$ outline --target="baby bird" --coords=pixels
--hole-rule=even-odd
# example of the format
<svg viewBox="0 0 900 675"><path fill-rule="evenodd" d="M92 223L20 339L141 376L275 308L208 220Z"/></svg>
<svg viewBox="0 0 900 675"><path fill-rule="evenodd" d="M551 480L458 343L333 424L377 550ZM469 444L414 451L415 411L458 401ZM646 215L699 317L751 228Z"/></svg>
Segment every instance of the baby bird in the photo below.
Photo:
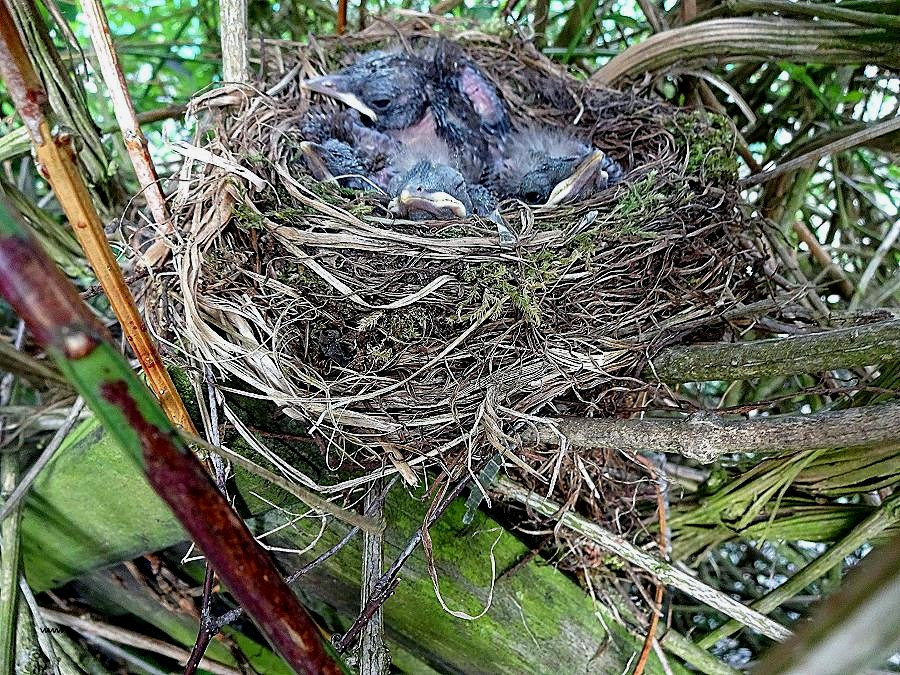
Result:
<svg viewBox="0 0 900 675"><path fill-rule="evenodd" d="M311 175L318 181L337 181L341 186L356 190L372 190L372 184L365 179L369 173L364 161L353 147L339 140L333 139L328 139L320 143L313 141L301 141L300 148L303 159Z"/></svg>
<svg viewBox="0 0 900 675"><path fill-rule="evenodd" d="M336 73L303 81L304 88L342 102L366 116L375 128L402 143L410 143L442 139L461 155L470 165L466 171L481 171L496 159L500 142L510 127L508 110L498 91L460 48L447 41L438 41L413 54L397 51L378 51L363 55L354 64Z"/></svg>
<svg viewBox="0 0 900 675"><path fill-rule="evenodd" d="M494 177L494 181L501 196L517 198L529 204L551 206L586 198L622 180L625 173L619 164L600 150L589 146L576 138L559 130L536 127L526 127L510 134L505 147L502 159Z"/></svg>
<svg viewBox="0 0 900 675"><path fill-rule="evenodd" d="M430 219L462 219L474 214L487 216L496 209L496 201L487 189L467 172L468 163L461 161L458 155L452 152L448 145L438 140L429 140L407 145L394 157L389 169L393 175L390 181L388 191L393 197L389 207L391 211L400 216L415 220Z"/></svg>
<svg viewBox="0 0 900 675"><path fill-rule="evenodd" d="M428 110L428 102L425 91L426 76L424 64L417 56L398 51L376 51L361 56L356 62L336 73L305 80L301 85L309 90L341 102L365 116L373 123L376 129L394 134L402 130L406 130L422 122Z"/></svg>

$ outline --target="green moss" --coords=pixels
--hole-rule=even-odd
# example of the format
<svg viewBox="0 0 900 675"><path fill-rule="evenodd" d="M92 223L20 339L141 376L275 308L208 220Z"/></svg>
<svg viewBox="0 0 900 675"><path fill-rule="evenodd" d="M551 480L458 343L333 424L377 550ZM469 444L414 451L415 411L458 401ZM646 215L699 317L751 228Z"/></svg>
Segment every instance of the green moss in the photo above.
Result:
<svg viewBox="0 0 900 675"><path fill-rule="evenodd" d="M684 146L688 153L687 174L700 176L712 181L724 183L736 181L738 169L738 162L734 152L735 140L733 132L726 117L707 112L704 119L699 112L680 112L673 116L667 126L676 138L676 142Z"/></svg>
<svg viewBox="0 0 900 675"><path fill-rule="evenodd" d="M406 342L421 339L426 333L429 320L428 314L422 306L412 306L389 312L387 324L390 336L397 340Z"/></svg>

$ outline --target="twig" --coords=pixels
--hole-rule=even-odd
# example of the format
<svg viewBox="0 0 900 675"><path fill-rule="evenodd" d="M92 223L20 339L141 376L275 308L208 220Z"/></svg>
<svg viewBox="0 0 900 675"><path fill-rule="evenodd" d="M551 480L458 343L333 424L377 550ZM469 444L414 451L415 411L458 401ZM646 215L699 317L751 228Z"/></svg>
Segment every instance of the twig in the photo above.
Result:
<svg viewBox="0 0 900 675"><path fill-rule="evenodd" d="M146 139L140 127L118 57L113 46L108 21L100 0L83 0L82 6L101 72L110 94L111 104L143 195L157 225L165 233L171 232L173 227L156 171L149 153Z"/></svg>
<svg viewBox="0 0 900 675"><path fill-rule="evenodd" d="M205 571L201 604L200 623L197 636L188 661L185 665L184 675L193 675L196 671L204 654L210 642L221 631L221 626L216 624L211 614L212 593L216 574L207 559L205 566ZM204 368L204 373L207 386L207 394L209 417L207 435L214 446L220 445L220 439L218 421L218 402L215 389L213 375L210 367L207 363ZM216 484L220 491L227 497L225 467L221 458L218 454L214 454L209 457L213 465Z"/></svg>
<svg viewBox="0 0 900 675"><path fill-rule="evenodd" d="M667 559L667 534L665 488L665 471L657 471L652 461L645 457L637 455L636 459L646 466L656 487L657 499L657 511L659 531L659 549L661 558ZM657 627L661 611L665 586L657 580L655 590L654 605L651 609L651 618L639 658L632 675L642 675L651 650L656 638Z"/></svg>
<svg viewBox="0 0 900 675"><path fill-rule="evenodd" d="M189 652L185 649L173 645L167 642L153 638L115 626L54 610L41 608L41 613L44 619L52 623L69 627L86 636L95 636L107 639L117 643L130 646L174 659L181 663L185 663L189 657ZM200 663L202 668L218 675L240 675L240 671L205 658Z"/></svg>
<svg viewBox="0 0 900 675"><path fill-rule="evenodd" d="M188 443L194 444L212 453L219 454L235 463L249 472L262 478L293 495L313 509L326 513L342 521L369 532L380 532L383 526L369 518L343 508L288 480L262 467L243 456L223 446L215 446L193 434L182 433L182 437Z"/></svg>
<svg viewBox="0 0 900 675"><path fill-rule="evenodd" d="M502 476L494 488L498 493L526 505L544 516L551 517L561 514L561 523L589 539L605 550L650 573L661 582L673 586L730 617L739 620L746 626L774 640L781 641L790 637L791 631L777 623L666 562L639 549L626 540L598 525L563 508L558 504L514 483Z"/></svg>
<svg viewBox="0 0 900 675"><path fill-rule="evenodd" d="M486 458L472 472L468 473L449 490L442 502L432 509L422 526L410 538L398 557L390 567L374 585L368 601L350 627L344 634L333 638L333 643L338 652L343 652L356 640L360 632L371 616L392 594L399 583L397 577L402 567L423 539L423 530L429 528L446 510L470 481L473 474L478 474L490 458Z"/></svg>
<svg viewBox="0 0 900 675"><path fill-rule="evenodd" d="M0 523L4 520L24 497L44 467L51 461L76 422L80 416L84 406L84 400L79 397L73 405L63 423L58 429L50 441L16 486L14 490L0 507Z"/></svg>
<svg viewBox="0 0 900 675"><path fill-rule="evenodd" d="M338 35L342 35L346 32L347 22L348 0L338 0L337 11L336 31Z"/></svg>
<svg viewBox="0 0 900 675"><path fill-rule="evenodd" d="M339 542L316 558L286 577L285 581L289 586L336 554L357 534L361 531L359 527L352 527ZM244 613L242 608L238 607L225 613L215 621L218 625L219 629L234 622ZM395 475L379 495L376 501L367 508L374 510L383 505L388 494L399 479ZM372 515L367 509L366 515Z"/></svg>
<svg viewBox="0 0 900 675"><path fill-rule="evenodd" d="M50 663L52 670L55 675L60 675L59 657L56 652L52 639L49 633L46 629L40 609L30 588L24 576L20 574L19 581L19 589L22 597L33 619L36 637L42 651L47 659Z"/></svg>
<svg viewBox="0 0 900 675"><path fill-rule="evenodd" d="M862 546L878 537L886 530L900 521L900 511L897 507L900 502L900 498L895 497L884 503L842 539L836 542L824 553L796 572L792 577L764 596L751 603L752 608L764 613L768 613L800 592L837 565L841 564L844 559ZM741 623L730 621L711 632L696 642L697 646L704 649L710 648L720 640L726 638L741 628Z"/></svg>
<svg viewBox="0 0 900 675"><path fill-rule="evenodd" d="M885 257L895 244L900 234L900 220L897 220L882 240L860 278L857 290L852 299L849 308L852 310L858 307L870 283Z"/></svg>
<svg viewBox="0 0 900 675"><path fill-rule="evenodd" d="M900 402L840 410L819 412L806 415L789 415L732 420L710 412L701 412L684 419L639 419L557 418L553 423L572 446L587 448L615 447L620 449L638 451L671 452L707 463L726 453L738 453L871 446L896 440L900 421ZM557 446L561 439L551 428L529 429L523 435L523 441Z"/></svg>
<svg viewBox="0 0 900 675"><path fill-rule="evenodd" d="M390 657L384 638L383 607L378 607L364 628L360 638L358 668L360 675L383 675L390 670ZM364 533L363 538L361 585L360 593L361 604L367 601L383 571L384 555L383 538L381 534ZM374 492L381 483L380 479L375 481L366 495L365 504L365 512L371 512L371 516L383 519L383 513L377 496Z"/></svg>
<svg viewBox="0 0 900 675"><path fill-rule="evenodd" d="M748 187L762 183L779 176L813 164L823 157L845 151L884 135L900 130L900 116L889 119L883 120L866 128L837 140L814 149L796 158L783 163L770 170L750 176L740 181L741 187Z"/></svg>
<svg viewBox="0 0 900 675"><path fill-rule="evenodd" d="M852 296L854 291L852 282L847 277L843 269L838 266L812 232L803 222L794 218L790 225L800 240L808 246L813 257L837 283L837 287L842 297L849 300Z"/></svg>
<svg viewBox="0 0 900 675"><path fill-rule="evenodd" d="M46 94L26 52L6 3L0 4L0 73L35 146L37 157L71 226L108 298L130 345L141 364L150 385L172 423L187 430L194 430L191 420L148 332L112 251L93 201L76 165L72 138L64 132L53 132L42 109Z"/></svg>

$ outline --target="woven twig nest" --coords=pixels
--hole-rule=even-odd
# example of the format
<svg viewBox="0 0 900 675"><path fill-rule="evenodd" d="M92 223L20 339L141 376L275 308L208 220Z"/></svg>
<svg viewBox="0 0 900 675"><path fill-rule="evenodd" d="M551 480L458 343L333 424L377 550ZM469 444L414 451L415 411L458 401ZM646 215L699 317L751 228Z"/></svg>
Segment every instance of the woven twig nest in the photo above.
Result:
<svg viewBox="0 0 900 675"><path fill-rule="evenodd" d="M186 158L173 204L177 233L172 257L160 269L173 277L154 320L158 331L190 346L192 358L215 368L231 388L273 401L285 414L303 421L328 451L330 464L371 476L400 469L409 480L430 465L452 466L502 449L517 429L563 414L613 414L624 399L620 393L642 388L641 370L659 347L700 335L718 337L724 311L761 293L753 276L761 258L751 243L753 226L738 207L734 153L728 125L630 94L590 86L566 74L523 40L443 27L439 35L457 40L501 90L517 121L526 118L578 129L627 169L625 181L580 204L537 209L515 202L502 204L502 214L521 239L516 249L500 248L495 223L477 219L455 222L406 222L394 220L379 197L315 183L298 162L299 126L311 101L299 81L347 64L353 52L434 37L433 29L419 21L396 26L380 23L355 36L315 40L309 46L270 40L258 47L261 78L254 88L224 88L198 97L192 106L200 121L195 143L179 147Z"/></svg>

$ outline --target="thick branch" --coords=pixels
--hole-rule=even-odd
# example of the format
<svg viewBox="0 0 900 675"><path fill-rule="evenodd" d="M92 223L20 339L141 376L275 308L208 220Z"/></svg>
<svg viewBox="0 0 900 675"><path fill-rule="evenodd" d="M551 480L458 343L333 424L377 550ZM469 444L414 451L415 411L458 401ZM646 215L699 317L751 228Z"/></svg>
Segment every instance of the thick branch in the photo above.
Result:
<svg viewBox="0 0 900 675"><path fill-rule="evenodd" d="M729 343L675 347L664 350L653 359L645 374L667 382L677 382L748 379L753 377L818 372L835 369L875 364L900 357L900 320L890 320L872 324L831 330L812 334L739 343Z"/></svg>
<svg viewBox="0 0 900 675"><path fill-rule="evenodd" d="M871 446L876 444L897 441L900 428L900 402L812 414L731 420L709 413L696 414L686 419L628 419L562 418L554 421L570 444L586 448L610 447L627 450L643 450L674 453L703 462L711 462L726 453ZM549 429L542 428L525 435L523 440L558 446L559 438Z"/></svg>

